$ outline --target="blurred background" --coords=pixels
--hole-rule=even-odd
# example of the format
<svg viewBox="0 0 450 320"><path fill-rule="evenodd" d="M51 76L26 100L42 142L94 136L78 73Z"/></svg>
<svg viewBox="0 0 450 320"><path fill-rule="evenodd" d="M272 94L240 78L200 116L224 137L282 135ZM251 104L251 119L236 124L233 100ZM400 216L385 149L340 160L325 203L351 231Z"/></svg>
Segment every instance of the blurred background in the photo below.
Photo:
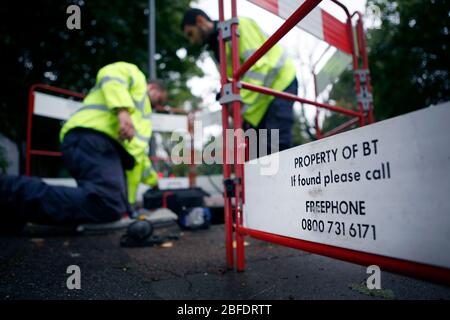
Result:
<svg viewBox="0 0 450 320"><path fill-rule="evenodd" d="M41 0L37 1L1 1L0 6L0 148L0 168L2 172L23 173L27 119L28 90L33 83L43 83L87 94L94 83L97 70L106 64L120 60L137 64L148 76L149 64L148 26L149 0L120 1L116 0ZM450 99L450 85L449 76L450 56L448 52L450 41L450 0L370 0L366 1L343 1L352 12L358 10L364 13L376 119L379 121ZM219 110L220 106L215 100L216 93L220 89L218 73L210 56L197 48L189 47L180 27L182 16L190 5L204 10L214 19L218 18L217 1L155 0L156 26L155 64L157 77L163 80L169 89L169 105L187 110L202 109L209 111ZM299 84L299 96L315 99L311 73L320 71L332 57L334 51L327 51L327 45L295 27L281 42L295 59ZM317 96L317 100L356 110L356 99L353 87L353 75L349 67L329 82ZM51 119L37 117L34 123L33 142L35 148L58 150L58 132L61 122ZM294 141L297 146L315 139L314 118L316 109L298 104L295 108L296 113ZM254 18L268 34L273 33L284 21L245 0L238 0L238 14ZM49 177L66 176L59 159L37 158L33 162L32 173ZM81 30L70 30L66 27L67 7L74 4L81 8ZM321 111L320 122L325 131L347 120L339 115ZM186 165L158 168L178 176L185 176L189 172ZM197 169L199 174L216 174L221 172L221 165L200 165ZM343 21L342 13L328 1L323 1L322 7ZM219 136L222 130L213 127L207 130L203 143L208 144L211 136ZM167 148L167 137L157 137L161 149Z"/></svg>

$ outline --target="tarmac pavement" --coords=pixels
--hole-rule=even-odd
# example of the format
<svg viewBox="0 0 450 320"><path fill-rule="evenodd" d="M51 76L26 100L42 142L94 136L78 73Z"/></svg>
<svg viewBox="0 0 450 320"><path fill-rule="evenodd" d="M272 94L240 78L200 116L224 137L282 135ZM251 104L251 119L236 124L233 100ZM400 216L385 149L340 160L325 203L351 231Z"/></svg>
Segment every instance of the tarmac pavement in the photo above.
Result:
<svg viewBox="0 0 450 320"><path fill-rule="evenodd" d="M325 257L248 238L246 249L246 272L226 271L225 264L224 225L213 225L209 230L181 232L179 240L169 242L162 246L139 248L123 248L118 244L124 230L100 235L77 235L46 232L42 234L32 232L20 237L0 237L0 300L27 299L218 299L222 300L275 299L450 299L450 287L381 271L381 290L368 290L364 284L368 276L365 267ZM78 265L81 271L81 290L69 290L65 284L69 275L66 271L69 265ZM159 230L160 235L179 231L177 226Z"/></svg>

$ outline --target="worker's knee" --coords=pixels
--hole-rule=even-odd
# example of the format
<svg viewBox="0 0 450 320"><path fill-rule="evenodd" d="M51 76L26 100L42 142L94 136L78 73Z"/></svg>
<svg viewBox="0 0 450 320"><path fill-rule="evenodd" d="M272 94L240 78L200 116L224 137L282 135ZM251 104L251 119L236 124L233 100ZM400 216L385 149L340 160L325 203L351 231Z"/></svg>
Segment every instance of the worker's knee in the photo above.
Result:
<svg viewBox="0 0 450 320"><path fill-rule="evenodd" d="M94 223L106 223L116 221L121 219L123 215L127 212L127 204L120 196L116 197L111 197L111 195L104 196L97 194L89 194L89 207L90 215Z"/></svg>

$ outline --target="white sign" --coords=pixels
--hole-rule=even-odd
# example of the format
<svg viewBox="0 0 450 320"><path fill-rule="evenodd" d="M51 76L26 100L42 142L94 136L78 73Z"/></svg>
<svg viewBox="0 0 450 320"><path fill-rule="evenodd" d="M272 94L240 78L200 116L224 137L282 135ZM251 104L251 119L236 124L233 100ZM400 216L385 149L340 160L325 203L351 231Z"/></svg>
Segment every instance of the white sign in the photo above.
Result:
<svg viewBox="0 0 450 320"><path fill-rule="evenodd" d="M38 92L35 92L34 109L34 114L45 117L61 120L66 120L75 112L82 107L82 103L77 101L72 100Z"/></svg>
<svg viewBox="0 0 450 320"><path fill-rule="evenodd" d="M245 163L245 188L244 223L245 227L279 235L411 261L450 268L450 103L421 110L287 150L268 157L279 156L280 167L277 174L270 176L261 175L258 164Z"/></svg>
<svg viewBox="0 0 450 320"><path fill-rule="evenodd" d="M188 121L187 116L183 115L176 115L157 113L152 113L152 117L153 131L158 132L172 132L178 130L178 131L187 132L188 130Z"/></svg>
<svg viewBox="0 0 450 320"><path fill-rule="evenodd" d="M67 120L69 117L84 105L80 102L69 99L43 93L35 92L34 109L34 114L45 117L61 120ZM156 113L152 113L152 117L153 131L158 132L172 132L176 130L187 131L188 129L188 123L187 116L183 115L176 115Z"/></svg>

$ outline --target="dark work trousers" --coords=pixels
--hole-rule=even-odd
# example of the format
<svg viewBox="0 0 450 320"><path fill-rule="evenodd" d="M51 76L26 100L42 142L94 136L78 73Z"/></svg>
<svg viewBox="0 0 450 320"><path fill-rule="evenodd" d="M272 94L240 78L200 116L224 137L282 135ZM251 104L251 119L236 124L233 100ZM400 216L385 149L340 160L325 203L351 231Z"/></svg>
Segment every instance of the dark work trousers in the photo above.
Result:
<svg viewBox="0 0 450 320"><path fill-rule="evenodd" d="M110 138L90 130L79 130L75 129L67 133L61 146L64 162L71 175L76 179L78 187L52 186L47 184L37 177L19 176L10 176L4 175L0 177L0 225L6 223L31 222L49 224L72 224L110 222L120 219L123 214L129 211L126 180L118 148Z"/></svg>
<svg viewBox="0 0 450 320"><path fill-rule="evenodd" d="M294 121L294 115L293 108L294 102L286 99L275 97L270 104L266 113L256 129L258 138L258 144L257 148L258 152L258 156L262 156L273 153L275 148L271 147L272 142L274 145L276 142L271 140L271 135L270 130L275 129L279 129L279 145L278 152L292 147L292 129ZM259 145L260 135L258 129L267 129L267 151L261 150ZM283 91L291 94L298 95L298 84L297 79L294 79L288 87ZM252 128L248 123L244 122L244 129L246 130ZM249 158L253 158L251 154Z"/></svg>

